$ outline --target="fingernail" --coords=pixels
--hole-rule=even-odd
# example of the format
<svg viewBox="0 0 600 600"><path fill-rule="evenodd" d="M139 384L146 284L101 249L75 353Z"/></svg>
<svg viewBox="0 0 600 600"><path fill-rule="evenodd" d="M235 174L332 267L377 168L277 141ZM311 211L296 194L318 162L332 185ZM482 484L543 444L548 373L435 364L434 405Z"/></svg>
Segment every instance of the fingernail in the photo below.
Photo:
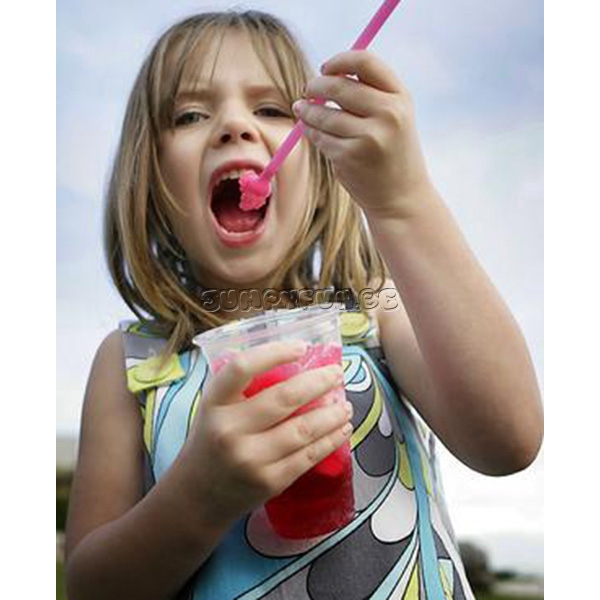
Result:
<svg viewBox="0 0 600 600"><path fill-rule="evenodd" d="M348 436L352 433L353 429L353 427L351 423L347 423L343 428L342 431L344 435Z"/></svg>
<svg viewBox="0 0 600 600"><path fill-rule="evenodd" d="M296 100L292 105L292 109L295 114L300 114L304 108L305 104L305 100Z"/></svg>

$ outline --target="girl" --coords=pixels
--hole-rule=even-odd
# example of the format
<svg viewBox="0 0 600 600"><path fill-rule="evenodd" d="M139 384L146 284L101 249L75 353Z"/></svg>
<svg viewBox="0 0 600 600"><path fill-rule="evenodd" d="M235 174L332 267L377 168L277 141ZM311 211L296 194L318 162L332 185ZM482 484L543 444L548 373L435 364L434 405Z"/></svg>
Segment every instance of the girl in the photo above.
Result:
<svg viewBox="0 0 600 600"><path fill-rule="evenodd" d="M140 319L110 334L100 346L92 367L83 410L79 461L72 493L67 536L67 583L71 600L114 599L302 599L424 598L436 600L472 598L446 512L434 452L434 433L462 462L483 473L502 476L529 466L541 446L542 420L538 388L526 346L516 323L471 253L429 177L421 154L410 97L402 84L378 57L366 52L344 52L330 59L315 78L291 34L272 16L252 11L203 14L176 24L161 37L141 69L130 98L108 193L105 245L112 276L124 300ZM241 316L240 309L206 307L206 290L252 290L260 296L267 290L320 289L352 289L361 310L343 313L344 369L328 367L301 374L243 401L242 391L256 374L296 358L300 350L291 343L273 343L265 353L242 353L208 381L206 361L190 341L198 332ZM352 523L330 535L299 541L281 539L270 529L261 506L349 438L353 450L356 515ZM241 212L237 182L242 171L262 169L298 118L307 125L307 135L278 172L268 204L260 210ZM344 382L349 404L328 406L288 419L300 406ZM398 310L366 304L363 290L396 290ZM306 100L322 97L338 105L316 106Z"/></svg>

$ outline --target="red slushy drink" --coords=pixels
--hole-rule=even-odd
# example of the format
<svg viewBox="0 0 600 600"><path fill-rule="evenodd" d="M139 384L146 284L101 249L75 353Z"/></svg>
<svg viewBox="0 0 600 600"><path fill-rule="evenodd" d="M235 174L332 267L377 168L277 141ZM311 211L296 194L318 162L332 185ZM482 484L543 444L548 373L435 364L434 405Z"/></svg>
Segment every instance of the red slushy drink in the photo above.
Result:
<svg viewBox="0 0 600 600"><path fill-rule="evenodd" d="M352 458L348 441L309 471L296 480L291 486L265 504L266 513L275 532L283 537L295 539L319 536L336 530L350 522L354 515L354 497L352 481ZM258 328L262 332L261 343L278 339L309 341L305 354L297 361L278 366L255 377L243 393L248 398L271 386L284 381L301 372L332 364L341 364L342 348L339 333L339 309L312 308L286 311L273 311L271 315L247 319L237 322L243 329L256 332L256 325L265 325L265 319L269 320L268 326ZM237 335L235 343L225 347L221 344L220 351L212 353L210 347L206 353L212 370L216 374L231 358L236 351L257 345L241 346ZM308 403L294 413L292 417L314 409L325 403L342 402L346 399L343 386ZM197 338L197 343L206 351L204 335ZM230 330L232 324L224 326ZM289 335L295 333L303 335Z"/></svg>

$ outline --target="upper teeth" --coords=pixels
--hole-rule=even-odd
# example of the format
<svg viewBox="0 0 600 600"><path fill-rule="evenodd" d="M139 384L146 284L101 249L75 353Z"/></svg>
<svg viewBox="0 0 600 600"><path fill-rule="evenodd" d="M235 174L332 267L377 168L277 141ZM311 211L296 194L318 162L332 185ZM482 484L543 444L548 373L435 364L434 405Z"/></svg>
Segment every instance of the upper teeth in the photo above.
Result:
<svg viewBox="0 0 600 600"><path fill-rule="evenodd" d="M244 173L255 172L250 169L245 169L241 170L232 170L221 174L216 181L215 184L216 185L225 180L232 179L239 179Z"/></svg>

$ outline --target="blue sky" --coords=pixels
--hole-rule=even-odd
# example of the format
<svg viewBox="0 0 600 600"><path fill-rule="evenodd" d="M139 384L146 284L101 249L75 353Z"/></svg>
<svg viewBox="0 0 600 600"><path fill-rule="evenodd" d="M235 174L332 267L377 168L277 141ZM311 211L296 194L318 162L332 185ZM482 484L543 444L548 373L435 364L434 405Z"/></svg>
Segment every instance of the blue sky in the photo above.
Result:
<svg viewBox="0 0 600 600"><path fill-rule="evenodd" d="M414 96L423 146L433 178L476 253L515 315L529 344L538 376L543 381L543 0L488 2L477 0L404 0L371 47L393 68ZM106 334L130 315L109 284L102 256L101 237L102 196L127 97L138 68L156 37L175 20L192 12L236 6L269 10L283 19L300 38L314 66L349 46L377 7L380 0L345 1L339 0L267 1L247 3L139 0L98 2L84 0L58 0L57 13L57 432L76 434L86 378L95 349ZM445 479L457 532L474 536L516 530L538 539L543 526L541 513L543 456L529 472L499 482L473 474L449 456L443 456ZM541 559L532 549L532 564Z"/></svg>

